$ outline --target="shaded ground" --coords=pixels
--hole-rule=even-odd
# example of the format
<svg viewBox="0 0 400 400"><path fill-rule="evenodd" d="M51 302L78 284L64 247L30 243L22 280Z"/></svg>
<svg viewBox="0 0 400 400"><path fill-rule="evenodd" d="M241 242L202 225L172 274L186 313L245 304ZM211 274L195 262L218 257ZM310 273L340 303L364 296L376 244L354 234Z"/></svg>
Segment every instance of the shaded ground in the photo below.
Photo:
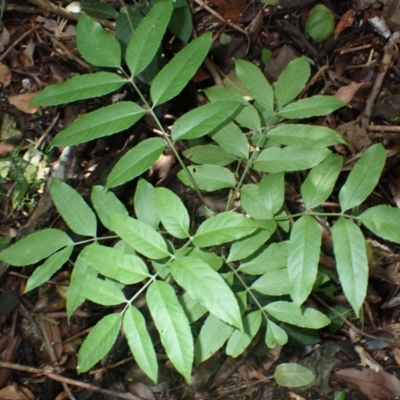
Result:
<svg viewBox="0 0 400 400"><path fill-rule="evenodd" d="M194 370L194 386L189 388L166 361L159 346L161 369L159 386L152 386L132 361L123 337L99 368L81 376L76 375L76 354L83 337L104 311L87 303L77 311L68 326L65 311L65 293L70 274L68 267L39 289L22 296L26 281L33 269L10 269L1 264L0 322L3 334L0 338L1 361L13 364L0 369L0 398L14 399L113 398L200 399L332 399L342 389L346 400L393 399L400 394L399 368L400 356L396 343L386 341L398 338L398 247L370 237L370 246L375 250L371 263L371 282L362 320L352 318L336 332L320 331L322 342L311 337L294 340L287 347L268 351L258 337L245 354L233 360L220 353ZM281 1L278 7L238 0L229 2L213 0L208 5L196 0L191 5L196 35L213 30L215 43L207 61L182 94L159 111L166 124L205 100L197 91L216 84L232 82L233 58L243 58L256 62L273 82L290 60L300 55L306 55L313 65L312 80L301 95L334 94L351 105L317 122L335 129L349 142L349 150L337 147L336 151L345 155L347 171L361 152L378 140L384 144L389 156L380 184L369 200L370 206L381 202L399 206L400 174L398 166L400 94L400 60L397 48L389 48L386 33L373 28L368 20L384 16L392 31L398 30L397 2L352 1L324 2L336 15L336 35L316 46L304 35L304 24L315 1ZM75 21L78 16L65 9L66 3L52 4L35 0L6 4L0 35L1 128L0 139L1 214L0 221L1 246L6 246L9 240L46 227L65 229L50 201L45 185L50 172L61 160L65 164L64 179L85 196L94 184L103 184L110 169L125 151L152 132L151 121L145 121L111 139L106 138L73 148L69 153L50 147L52 137L77 117L110 101L109 97L65 106L36 109L28 106L33 94L50 84L62 81L76 74L87 72L91 68L80 57L75 45ZM276 364L289 361L315 367L320 381L313 388L300 392L278 387L271 379ZM180 192L188 208L194 211L198 205L190 192L185 192L176 179L179 168L168 155L162 161L160 169L147 178L155 185L173 187ZM128 204L135 190L133 184L118 187L117 195ZM299 183L293 180L289 185L287 203L294 207ZM180 40L170 40L164 47L169 57L182 47ZM320 261L323 267L331 268L333 260L328 257ZM94 394L95 385L111 392ZM332 198L326 207L337 207L337 199ZM103 22L104 26L112 30L114 26L112 20ZM121 97L134 100L134 94L124 92ZM339 304L346 300L338 293L334 300ZM359 337L363 336L362 347L355 348ZM120 397L128 391L139 397ZM57 360L62 370L54 368Z"/></svg>

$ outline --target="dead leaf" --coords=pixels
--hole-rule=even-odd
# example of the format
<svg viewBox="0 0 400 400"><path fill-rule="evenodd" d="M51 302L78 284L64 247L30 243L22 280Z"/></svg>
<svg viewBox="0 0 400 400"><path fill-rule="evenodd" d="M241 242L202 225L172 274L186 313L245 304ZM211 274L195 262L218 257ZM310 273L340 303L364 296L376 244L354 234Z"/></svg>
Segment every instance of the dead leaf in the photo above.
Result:
<svg viewBox="0 0 400 400"><path fill-rule="evenodd" d="M8 31L4 26L2 30L0 33L0 53L4 51L10 40L10 35Z"/></svg>
<svg viewBox="0 0 400 400"><path fill-rule="evenodd" d="M353 368L349 368L338 371L335 375L336 379L344 381L357 386L360 391L372 399L383 400L392 400L399 396L400 396L400 380L394 376L381 370L377 372L368 368L363 368L360 370Z"/></svg>
<svg viewBox="0 0 400 400"><path fill-rule="evenodd" d="M394 201L399 208L400 204L400 178L396 178L398 179L392 179L389 184L389 188L392 195Z"/></svg>
<svg viewBox="0 0 400 400"><path fill-rule="evenodd" d="M368 149L372 145L372 141L369 136L365 128L360 126L357 122L352 121L341 125L336 128L336 131L345 139L349 146L350 150L353 154L361 153Z"/></svg>
<svg viewBox="0 0 400 400"><path fill-rule="evenodd" d="M355 346L355 351L359 354L360 358L360 365L364 367L368 367L372 369L376 372L378 372L381 368L381 366L367 353L363 347L359 346Z"/></svg>
<svg viewBox="0 0 400 400"><path fill-rule="evenodd" d="M246 4L246 0L210 0L210 4L211 3L219 8L219 11L222 17L235 23L238 21L240 13Z"/></svg>
<svg viewBox="0 0 400 400"><path fill-rule="evenodd" d="M36 19L37 22L42 23L43 23L43 27L47 30L51 32L54 32L57 27L57 22L53 19L46 18L41 16L38 16Z"/></svg>
<svg viewBox="0 0 400 400"><path fill-rule="evenodd" d="M12 74L11 70L5 65L6 64L0 63L0 83L3 87L7 87L10 83L12 78Z"/></svg>
<svg viewBox="0 0 400 400"><path fill-rule="evenodd" d="M2 399L13 400L33 400L36 398L33 394L29 389L25 387L21 387L17 388L17 387L13 385L10 385L5 387L0 390L0 398Z"/></svg>
<svg viewBox="0 0 400 400"><path fill-rule="evenodd" d="M347 103L350 103L353 99L358 90L363 86L364 82L358 83L353 81L351 84L344 86L340 87L334 96Z"/></svg>
<svg viewBox="0 0 400 400"><path fill-rule="evenodd" d="M351 8L343 15L338 23L335 28L334 33L334 37L337 38L344 29L352 25L354 21L354 12Z"/></svg>
<svg viewBox="0 0 400 400"><path fill-rule="evenodd" d="M40 107L34 106L36 107L30 107L29 105L32 100L36 94L37 93L25 93L23 94L11 96L8 97L9 103L14 106L18 109L24 112L29 114L33 114L37 112L39 108Z"/></svg>
<svg viewBox="0 0 400 400"><path fill-rule="evenodd" d="M26 47L21 56L20 59L21 64L26 68L35 66L34 65L34 61L33 54L36 46L34 42L30 42Z"/></svg>

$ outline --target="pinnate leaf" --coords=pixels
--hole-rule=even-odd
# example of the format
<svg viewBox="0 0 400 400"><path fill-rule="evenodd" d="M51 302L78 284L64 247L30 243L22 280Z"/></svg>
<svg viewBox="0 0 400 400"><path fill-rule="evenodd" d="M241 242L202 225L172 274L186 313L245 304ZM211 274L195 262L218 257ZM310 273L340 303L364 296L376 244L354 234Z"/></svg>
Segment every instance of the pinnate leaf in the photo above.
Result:
<svg viewBox="0 0 400 400"><path fill-rule="evenodd" d="M87 142L91 140L117 133L128 128L137 122L145 113L144 109L132 102L121 102L98 109L79 118L66 128L57 134L53 141L53 146L68 146Z"/></svg>
<svg viewBox="0 0 400 400"><path fill-rule="evenodd" d="M345 183L342 187L339 193L339 201L343 212L359 205L368 197L378 183L380 176L385 164L386 157L386 153L383 145L379 143L370 147L361 157L356 163L350 173Z"/></svg>
<svg viewBox="0 0 400 400"><path fill-rule="evenodd" d="M55 205L58 211L71 230L80 235L85 236L91 236L96 237L97 231L97 220L95 215L91 208L86 203L80 194L74 189L67 184L54 178L51 185L50 192Z"/></svg>
<svg viewBox="0 0 400 400"><path fill-rule="evenodd" d="M151 97L153 101L153 107L157 105L161 104L178 95L194 75L207 55L212 43L212 33L206 33L190 43L173 58L158 74L153 81L150 89Z"/></svg>
<svg viewBox="0 0 400 400"><path fill-rule="evenodd" d="M391 207L386 205L379 205L374 207L369 208L359 216L359 220L369 229L375 234L379 236L384 239L389 240L396 243L400 243L400 230L398 229L400 225L400 209Z"/></svg>
<svg viewBox="0 0 400 400"><path fill-rule="evenodd" d="M154 322L159 333L161 341L165 349L169 359L178 372L182 374L189 384L191 380L191 372L194 355L194 349L193 340L188 320L175 294L174 288L165 282L160 281L156 281L151 284L146 293L146 298L148 306Z"/></svg>
<svg viewBox="0 0 400 400"><path fill-rule="evenodd" d="M121 49L119 44L114 35L105 32L100 24L92 19L87 14L83 13L80 17L77 26L77 31L76 35L77 39L77 46L79 51L86 61L98 67L109 67L120 68L121 64Z"/></svg>
<svg viewBox="0 0 400 400"><path fill-rule="evenodd" d="M169 268L173 277L181 287L182 287L188 292L190 296L196 300L218 318L227 323L242 329L241 317L239 307L233 293L221 276L202 260L192 257L184 257L176 260L170 264Z"/></svg>
<svg viewBox="0 0 400 400"><path fill-rule="evenodd" d="M342 217L337 220L332 229L332 236L337 269L343 290L348 300L352 306L357 316L358 316L366 295L368 280L368 262L366 248L365 239L359 227L353 222Z"/></svg>
<svg viewBox="0 0 400 400"><path fill-rule="evenodd" d="M94 73L76 76L64 82L48 86L42 91L35 96L31 103L31 106L49 106L69 103L75 101L99 97L114 91L118 89L126 83L125 79L114 73L101 71Z"/></svg>
<svg viewBox="0 0 400 400"><path fill-rule="evenodd" d="M135 178L140 175L152 166L162 153L166 146L165 142L159 138L148 138L141 142L136 146L130 150L119 160L110 173L107 179L106 187L111 188L122 184Z"/></svg>
<svg viewBox="0 0 400 400"><path fill-rule="evenodd" d="M158 377L158 364L153 344L146 327L145 319L139 310L133 306L129 306L128 310L125 313L123 321L123 328L131 351L137 363L144 373L155 383L157 383Z"/></svg>
<svg viewBox="0 0 400 400"><path fill-rule="evenodd" d="M82 345L79 351L78 358L78 372L82 373L87 371L95 364L106 355L116 341L122 322L122 314L109 314L101 319L93 328L89 333Z"/></svg>
<svg viewBox="0 0 400 400"><path fill-rule="evenodd" d="M56 252L58 250L62 248L73 244L73 242L69 236L64 232L56 229L45 229L31 234L20 240L0 253L0 260L14 266L24 266L36 263Z"/></svg>

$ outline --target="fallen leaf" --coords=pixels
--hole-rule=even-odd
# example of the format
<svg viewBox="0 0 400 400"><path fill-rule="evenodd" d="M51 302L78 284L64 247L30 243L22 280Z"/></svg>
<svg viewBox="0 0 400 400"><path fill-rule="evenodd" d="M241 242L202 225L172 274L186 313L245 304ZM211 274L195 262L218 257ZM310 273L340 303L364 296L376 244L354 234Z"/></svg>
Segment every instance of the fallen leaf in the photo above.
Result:
<svg viewBox="0 0 400 400"><path fill-rule="evenodd" d="M0 33L0 53L4 51L10 40L10 35L8 31L4 26L2 30Z"/></svg>
<svg viewBox="0 0 400 400"><path fill-rule="evenodd" d="M25 68L34 66L34 60L33 55L36 45L35 47L35 43L31 42L26 46L26 47L21 57L20 56L20 60L22 64Z"/></svg>
<svg viewBox="0 0 400 400"><path fill-rule="evenodd" d="M381 370L377 372L368 368L363 368L360 370L353 368L349 368L338 371L335 375L336 379L344 381L357 386L359 390L371 399L382 400L392 400L399 396L400 396L400 380L394 376Z"/></svg>
<svg viewBox="0 0 400 400"><path fill-rule="evenodd" d="M363 86L363 82L359 83L353 81L351 84L344 86L340 87L334 96L347 103L350 103L361 86Z"/></svg>
<svg viewBox="0 0 400 400"><path fill-rule="evenodd" d="M389 188L392 195L394 201L399 208L400 204L400 178L395 178L397 179L391 179L391 181L389 183Z"/></svg>
<svg viewBox="0 0 400 400"><path fill-rule="evenodd" d="M342 16L340 20L337 24L334 31L334 37L337 38L344 29L352 25L354 21L354 12L351 8Z"/></svg>
<svg viewBox="0 0 400 400"><path fill-rule="evenodd" d="M6 64L0 63L0 83L3 87L7 87L10 83L12 78L12 74L11 70L5 65Z"/></svg>
<svg viewBox="0 0 400 400"><path fill-rule="evenodd" d="M33 400L36 398L33 394L29 389L24 387L19 387L17 390L17 387L13 385L10 385L5 387L0 390L0 398L2 399L13 400Z"/></svg>
<svg viewBox="0 0 400 400"><path fill-rule="evenodd" d="M33 114L37 112L39 108L40 107L30 107L29 105L32 100L36 94L37 93L25 93L19 95L9 96L8 99L10 104L15 106L18 109L24 112L29 114Z"/></svg>
<svg viewBox="0 0 400 400"><path fill-rule="evenodd" d="M227 20L229 20L235 23L237 22L239 17L240 13L246 4L246 0L232 0L228 1L224 0L209 0L211 1L209 2L218 7L221 15L223 17Z"/></svg>

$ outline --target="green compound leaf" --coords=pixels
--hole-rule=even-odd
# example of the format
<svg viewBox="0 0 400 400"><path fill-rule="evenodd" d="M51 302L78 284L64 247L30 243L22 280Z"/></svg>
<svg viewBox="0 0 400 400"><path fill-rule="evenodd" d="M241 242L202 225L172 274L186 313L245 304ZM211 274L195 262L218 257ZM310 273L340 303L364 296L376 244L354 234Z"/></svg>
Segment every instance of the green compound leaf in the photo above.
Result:
<svg viewBox="0 0 400 400"><path fill-rule="evenodd" d="M189 232L190 218L187 210L180 198L170 190L165 188L155 188L153 196L154 205L161 221L165 229L173 236L182 239L189 237Z"/></svg>
<svg viewBox="0 0 400 400"><path fill-rule="evenodd" d="M140 253L152 259L161 259L170 256L167 246L162 236L155 230L143 222L120 214L111 214L109 217L112 230L116 232L127 244Z"/></svg>
<svg viewBox="0 0 400 400"><path fill-rule="evenodd" d="M199 164L208 164L224 166L236 161L236 157L235 157L227 152L221 147L216 145L209 144L207 145L202 145L191 147L183 152L183 155L194 163Z"/></svg>
<svg viewBox="0 0 400 400"><path fill-rule="evenodd" d="M282 268L284 269L279 269L268 271L259 278L251 285L251 289L255 290L260 293L265 295L274 296L280 296L290 294L292 285L290 284L287 268Z"/></svg>
<svg viewBox="0 0 400 400"><path fill-rule="evenodd" d="M103 225L109 229L109 221L108 216L113 213L123 214L127 216L129 215L123 203L113 193L102 186L94 186L92 190L91 197L91 201L96 212Z"/></svg>
<svg viewBox="0 0 400 400"><path fill-rule="evenodd" d="M258 67L252 63L244 60L235 60L236 68L236 72L238 76L252 95L256 101L260 104L263 109L271 112L273 111L274 95L273 89L272 87Z"/></svg>
<svg viewBox="0 0 400 400"><path fill-rule="evenodd" d="M160 46L163 37L172 14L173 7L171 2L167 0L157 1L145 18L141 22L134 32L127 47L126 54L126 61L132 77L143 71L144 68L150 64Z"/></svg>
<svg viewBox="0 0 400 400"><path fill-rule="evenodd" d="M400 225L400 209L391 207L386 205L377 205L379 206L372 207L368 209L359 216L359 220L370 230L375 234L379 236L384 239L389 240L396 243L400 243L400 231L398 228Z"/></svg>
<svg viewBox="0 0 400 400"><path fill-rule="evenodd" d="M301 327L313 329L319 329L330 324L331 320L322 313L312 308L299 307L293 303L282 301L278 301L269 304L263 308L268 312L268 313L278 320Z"/></svg>
<svg viewBox="0 0 400 400"><path fill-rule="evenodd" d="M254 163L254 169L265 172L275 173L280 172L287 172L303 170L311 168L317 165L325 159L332 153L328 148L314 148L306 147L288 146L283 148L274 147L265 149L259 154Z"/></svg>
<svg viewBox="0 0 400 400"><path fill-rule="evenodd" d="M284 330L279 326L273 322L269 319L267 321L267 328L266 332L265 341L266 345L270 348L274 348L278 345L282 345L286 344L288 340L288 336Z"/></svg>
<svg viewBox="0 0 400 400"><path fill-rule="evenodd" d="M158 230L160 219L154 205L153 199L154 187L150 183L143 179L139 179L139 181L136 188L133 202L134 204L135 213L138 219L151 227L156 230Z"/></svg>
<svg viewBox="0 0 400 400"><path fill-rule="evenodd" d="M386 153L382 144L378 143L370 147L361 157L356 163L350 173L345 183L342 187L339 193L339 201L343 212L359 205L368 197L378 183L380 176L385 164L386 158Z"/></svg>
<svg viewBox="0 0 400 400"><path fill-rule="evenodd" d="M329 114L342 107L347 105L346 103L336 97L332 96L322 95L316 95L309 98L299 100L286 106L282 110L278 112L278 115L284 118L289 119L308 118L317 116L321 116Z"/></svg>
<svg viewBox="0 0 400 400"><path fill-rule="evenodd" d="M129 306L128 310L125 313L123 321L123 328L131 351L137 363L144 373L156 384L158 380L158 364L153 344L147 329L145 319L139 310L133 306Z"/></svg>
<svg viewBox="0 0 400 400"><path fill-rule="evenodd" d="M309 147L325 147L332 146L338 143L347 144L338 133L332 129L326 127L300 124L285 124L277 127L268 132L267 137L276 143L283 145L296 146L302 146L305 144Z"/></svg>
<svg viewBox="0 0 400 400"><path fill-rule="evenodd" d="M95 73L82 75L74 77L64 82L52 85L49 86L35 96L31 103L32 106L49 106L63 104L84 99L96 98L112 92L123 86L127 82L121 77L115 73L105 72L97 72Z"/></svg>
<svg viewBox="0 0 400 400"><path fill-rule="evenodd" d="M180 374L182 374L189 384L191 381L191 372L194 355L194 348L192 335L188 321L182 308L175 294L173 287L166 283L161 281L154 281L147 290L146 297L147 303L154 322L159 333L161 341L171 362Z"/></svg>
<svg viewBox="0 0 400 400"><path fill-rule="evenodd" d="M215 132L209 134L215 142L221 146L225 151L234 156L247 160L249 156L249 145L246 137L244 133L239 129L237 125L232 122L230 122Z"/></svg>
<svg viewBox="0 0 400 400"><path fill-rule="evenodd" d="M271 217L280 211L283 205L284 199L285 184L284 181L284 172L278 172L280 173L270 174L262 178L259 185L259 195L263 206L269 213Z"/></svg>
<svg viewBox="0 0 400 400"><path fill-rule="evenodd" d="M216 165L210 165L206 164L204 165L188 166L187 168L192 177L200 190L209 191L214 191L226 188L233 188L236 182L234 174L229 169ZM194 188L193 184L185 170L181 170L177 175L180 180L186 185L192 188Z"/></svg>
<svg viewBox="0 0 400 400"><path fill-rule="evenodd" d="M252 233L258 228L257 222L248 218L241 214L229 211L223 212L203 222L198 229L192 243L198 247L205 247L217 245L239 239Z"/></svg>
<svg viewBox="0 0 400 400"><path fill-rule="evenodd" d="M153 81L150 89L151 97L153 101L153 107L161 104L178 95L194 75L207 55L212 43L212 33L206 33L190 43L173 58L157 75Z"/></svg>
<svg viewBox="0 0 400 400"><path fill-rule="evenodd" d="M104 246L95 243L84 248L81 254L83 261L89 266L104 276L113 279L126 285L137 283L149 278L150 275L146 266L142 259L134 255L125 254L118 250L113 248Z"/></svg>
<svg viewBox="0 0 400 400"><path fill-rule="evenodd" d="M343 164L343 157L334 154L332 154L314 168L312 168L307 177L301 186L301 195L307 209L313 208L323 203L331 194L334 188L334 186L339 175Z"/></svg>
<svg viewBox="0 0 400 400"><path fill-rule="evenodd" d="M305 30L308 35L313 39L315 43L319 43L326 40L331 36L334 31L335 24L334 23L334 16L331 10L322 4L317 4L311 11L308 19L306 23Z"/></svg>
<svg viewBox="0 0 400 400"><path fill-rule="evenodd" d="M275 96L279 111L287 104L293 100L301 92L308 80L311 72L310 66L307 58L303 56L304 57L297 58L291 61L286 67L280 75L277 81L274 85Z"/></svg>
<svg viewBox="0 0 400 400"><path fill-rule="evenodd" d="M14 266L24 266L36 263L56 252L58 250L66 246L75 244L65 232L55 229L45 229L31 234L20 240L0 253L0 260Z"/></svg>
<svg viewBox="0 0 400 400"><path fill-rule="evenodd" d="M242 324L240 312L238 304L232 291L219 274L207 264L201 260L193 257L183 257L172 262L169 267L173 277L181 287L185 289L192 298L196 300L215 316L225 322L242 329Z"/></svg>
<svg viewBox="0 0 400 400"><path fill-rule="evenodd" d="M235 329L229 339L226 347L226 351L227 355L235 358L244 352L244 351L249 345L259 330L262 321L262 317L261 310L257 310L246 315L243 319L243 330Z"/></svg>
<svg viewBox="0 0 400 400"><path fill-rule="evenodd" d="M368 280L368 272L369 272L366 248L365 239L359 227L354 223L341 216L333 226L332 231L332 236L334 247L334 252L336 260L337 269L343 290L348 300L352 306L357 316L359 316L361 307L364 301L366 295Z"/></svg>
<svg viewBox="0 0 400 400"><path fill-rule="evenodd" d="M235 328L227 324L210 314L205 321L200 331L200 333L195 344L194 354L196 366L209 358L217 351L221 348L231 335Z"/></svg>
<svg viewBox="0 0 400 400"><path fill-rule="evenodd" d="M318 222L310 216L304 215L295 222L291 232L288 262L288 274L292 289L291 296L293 302L299 306L306 300L312 289L317 275L321 243L321 231Z"/></svg>
<svg viewBox="0 0 400 400"><path fill-rule="evenodd" d="M39 286L45 282L53 276L68 260L75 246L68 246L54 254L47 259L43 264L36 268L32 274L29 278L24 292L25 293Z"/></svg>
<svg viewBox="0 0 400 400"><path fill-rule="evenodd" d="M76 39L77 37L77 48L86 61L98 67L108 67L121 68L121 49L119 44L114 35L105 32L100 24L92 19L87 14L83 13L80 17L77 26Z"/></svg>
<svg viewBox="0 0 400 400"><path fill-rule="evenodd" d="M57 134L52 143L55 146L68 146L87 142L91 140L106 136L112 135L130 127L138 121L146 113L141 107L131 102L120 102L99 109L89 113L79 118L66 128Z"/></svg>
<svg viewBox="0 0 400 400"><path fill-rule="evenodd" d="M207 104L190 111L179 118L174 124L172 128L171 134L173 141L188 139L193 139L201 137L207 134L222 123L236 111L240 104L236 102L228 101L221 101Z"/></svg>
<svg viewBox="0 0 400 400"><path fill-rule="evenodd" d="M265 220L272 219L273 215L271 212L271 210L265 207L264 203L259 193L259 186L255 184L247 184L243 185L240 191L241 200L241 204L246 213L252 217L256 219Z"/></svg>
<svg viewBox="0 0 400 400"><path fill-rule="evenodd" d="M76 233L83 236L91 236L96 237L97 231L97 220L95 215L91 208L87 204L78 192L67 184L54 178L51 185L50 192L55 205L58 211L71 230Z"/></svg>
<svg viewBox="0 0 400 400"><path fill-rule="evenodd" d="M151 167L163 152L167 144L161 138L150 138L144 140L125 154L117 163L112 170L107 178L106 187L109 188L115 187L131 180L140 175Z"/></svg>
<svg viewBox="0 0 400 400"><path fill-rule="evenodd" d="M307 368L301 365L293 363L285 363L277 366L275 370L274 377L275 381L279 386L288 387L299 387L307 385L313 382L315 378L315 376L313 372Z"/></svg>
<svg viewBox="0 0 400 400"><path fill-rule="evenodd" d="M78 358L78 372L82 373L87 371L107 354L115 342L117 338L122 322L122 314L118 313L119 314L111 314L104 317L93 327L84 341L79 351Z"/></svg>

